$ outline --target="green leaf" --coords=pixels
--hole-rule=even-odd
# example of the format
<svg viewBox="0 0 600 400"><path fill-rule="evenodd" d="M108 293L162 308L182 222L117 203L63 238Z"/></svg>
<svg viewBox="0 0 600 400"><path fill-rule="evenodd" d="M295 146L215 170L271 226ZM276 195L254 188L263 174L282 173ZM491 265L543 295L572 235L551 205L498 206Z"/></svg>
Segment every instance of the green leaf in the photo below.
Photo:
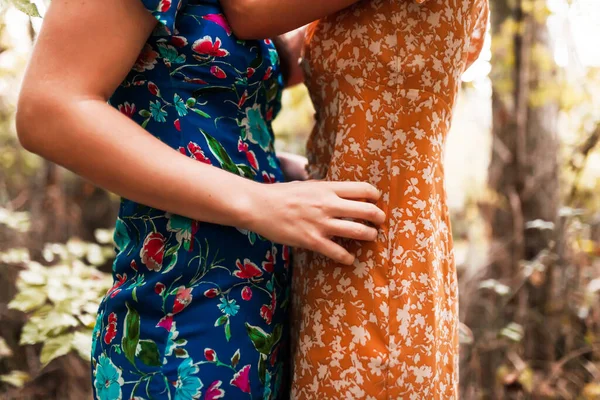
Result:
<svg viewBox="0 0 600 400"><path fill-rule="evenodd" d="M228 171L240 175L237 167L233 162L228 154L221 144L213 137L207 133L202 130L200 131L204 136L207 143L212 153L218 160L223 168Z"/></svg>
<svg viewBox="0 0 600 400"><path fill-rule="evenodd" d="M175 354L177 358L188 358L189 356L188 351L182 348L176 348L174 351Z"/></svg>
<svg viewBox="0 0 600 400"><path fill-rule="evenodd" d="M31 379L30 375L26 372L22 371L14 370L8 374L0 375L0 381L1 381L16 387L19 388L23 387L25 383Z"/></svg>
<svg viewBox="0 0 600 400"><path fill-rule="evenodd" d="M246 328L249 336L256 349L262 354L269 354L271 349L271 335L267 334L262 328L245 323Z"/></svg>
<svg viewBox="0 0 600 400"><path fill-rule="evenodd" d="M261 354L259 358L258 366L258 370L259 378L262 384L265 384L266 376L266 362L267 356L263 354Z"/></svg>
<svg viewBox="0 0 600 400"><path fill-rule="evenodd" d="M150 118L152 114L151 113L151 112L145 109L143 109L139 111L139 115L140 115L145 118Z"/></svg>
<svg viewBox="0 0 600 400"><path fill-rule="evenodd" d="M138 348L137 356L145 365L149 366L153 366L157 367L162 365L160 358L160 354L157 346L155 342L151 340L140 340Z"/></svg>
<svg viewBox="0 0 600 400"><path fill-rule="evenodd" d="M211 116L210 115L203 111L195 108L191 108L191 112L192 111L201 116L205 118L209 118L210 120Z"/></svg>
<svg viewBox="0 0 600 400"><path fill-rule="evenodd" d="M122 345L123 351L127 359L135 366L135 355L139 340L140 332L140 317L138 313L135 309L130 307L129 303L126 303L127 311L126 317L124 323L124 331L122 341Z"/></svg>
<svg viewBox="0 0 600 400"><path fill-rule="evenodd" d="M226 315L222 315L224 316L219 317L216 321L214 325L216 327L220 326L224 324L228 321L228 316Z"/></svg>
<svg viewBox="0 0 600 400"><path fill-rule="evenodd" d="M240 173L243 177L249 178L253 179L256 175L256 173L253 169L246 165L242 164L237 164L237 167Z"/></svg>
<svg viewBox="0 0 600 400"><path fill-rule="evenodd" d="M20 291L8 305L9 308L18 310L24 312L28 312L32 311L41 306L46 302L47 296L45 292L43 287L39 288L31 288Z"/></svg>
<svg viewBox="0 0 600 400"><path fill-rule="evenodd" d="M160 272L163 274L165 274L169 272L173 269L177 262L178 258L177 250L179 250L180 246L175 246L168 250L175 248L175 251L171 252L172 256L169 262L169 263L163 271ZM165 255L166 259L167 255Z"/></svg>
<svg viewBox="0 0 600 400"><path fill-rule="evenodd" d="M229 341L231 338L231 329L230 325L229 320L228 320L225 326L225 336L227 341Z"/></svg>
<svg viewBox="0 0 600 400"><path fill-rule="evenodd" d="M40 356L40 360L43 366L45 366L53 360L66 354L70 352L72 348L73 334L66 334L46 340L42 348Z"/></svg>
<svg viewBox="0 0 600 400"><path fill-rule="evenodd" d="M7 0L7 3L13 5L15 8L31 17L41 17L38 10L37 6L29 0Z"/></svg>
<svg viewBox="0 0 600 400"><path fill-rule="evenodd" d="M239 362L240 358L240 350L238 349L234 354L231 359L231 366L235 368Z"/></svg>
<svg viewBox="0 0 600 400"><path fill-rule="evenodd" d="M283 330L283 325L279 324L280 325L275 326L271 339L271 348L274 346L278 343L282 336Z"/></svg>
<svg viewBox="0 0 600 400"><path fill-rule="evenodd" d="M138 302L137 293L137 287L134 287L132 291L132 299L136 302Z"/></svg>

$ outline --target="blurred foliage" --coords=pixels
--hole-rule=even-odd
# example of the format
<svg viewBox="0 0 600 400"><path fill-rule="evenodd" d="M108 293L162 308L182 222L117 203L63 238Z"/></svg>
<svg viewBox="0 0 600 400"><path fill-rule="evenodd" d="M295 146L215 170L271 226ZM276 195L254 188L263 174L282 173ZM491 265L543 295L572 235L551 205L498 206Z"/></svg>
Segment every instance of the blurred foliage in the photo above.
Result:
<svg viewBox="0 0 600 400"><path fill-rule="evenodd" d="M0 253L0 264L5 266L16 265L21 267L16 284L17 294L7 306L11 309L17 310L27 314L27 321L21 331L19 345L33 345L41 343L40 362L43 368L54 359L75 350L83 359L88 360L91 349L91 340L100 298L111 288L112 280L110 274L100 272L97 267L111 261L114 254L114 247L112 243L112 232L103 230L96 231L97 243L88 243L74 238L63 244L47 244L42 251L44 265L32 260L27 249L12 248ZM18 221L14 225L20 230L26 219L25 213L13 213L0 207L0 215L5 215L4 221ZM5 382L17 386L23 383L24 373L14 371L0 377ZM0 358L12 357L13 352L3 340L0 344Z"/></svg>
<svg viewBox="0 0 600 400"><path fill-rule="evenodd" d="M26 14L31 17L41 17L37 7L34 3L29 0L0 0L0 6L4 7L8 6L12 6Z"/></svg>

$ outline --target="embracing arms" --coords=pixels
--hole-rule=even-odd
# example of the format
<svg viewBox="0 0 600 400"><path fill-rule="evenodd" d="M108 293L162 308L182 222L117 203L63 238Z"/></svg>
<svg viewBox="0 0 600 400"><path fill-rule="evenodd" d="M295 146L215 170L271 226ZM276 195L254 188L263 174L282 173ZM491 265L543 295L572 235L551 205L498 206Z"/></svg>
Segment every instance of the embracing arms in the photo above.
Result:
<svg viewBox="0 0 600 400"><path fill-rule="evenodd" d="M364 240L374 240L376 229L340 218L347 217L383 223L384 213L372 204L351 199L377 200L379 193L370 185L363 183L341 183L309 182L267 185L254 182L186 157L154 137L130 119L106 103L107 99L126 76L157 22L138 1L106 0L100 2L93 0L53 0L47 14L24 79L17 110L17 132L25 148L61 165L124 197L146 205L203 221L249 229L277 242L318 251L340 262L351 263L354 257L332 241L330 236L344 236Z"/></svg>
<svg viewBox="0 0 600 400"><path fill-rule="evenodd" d="M274 37L302 26L343 9L357 2L359 0L221 0L226 16L236 35L244 39L261 39L267 37Z"/></svg>

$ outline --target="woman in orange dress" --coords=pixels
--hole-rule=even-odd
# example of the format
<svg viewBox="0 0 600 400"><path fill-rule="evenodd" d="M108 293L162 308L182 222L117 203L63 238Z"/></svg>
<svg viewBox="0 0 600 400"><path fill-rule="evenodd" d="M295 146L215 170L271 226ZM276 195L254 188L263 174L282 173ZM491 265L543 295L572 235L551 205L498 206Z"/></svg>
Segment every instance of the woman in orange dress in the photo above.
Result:
<svg viewBox="0 0 600 400"><path fill-rule="evenodd" d="M296 340L292 394L293 399L402 399L421 400L458 398L458 296L449 215L444 184L443 150L462 73L475 59L481 50L488 17L488 0L373 0L359 2L310 26L305 47L307 82L317 113L317 123L308 144L309 174L311 178L335 181L357 180L373 183L383 194L379 205L386 213L388 221L380 228L377 242L344 241L344 246L357 256L353 266L348 267L309 251L297 251L293 279Z"/></svg>

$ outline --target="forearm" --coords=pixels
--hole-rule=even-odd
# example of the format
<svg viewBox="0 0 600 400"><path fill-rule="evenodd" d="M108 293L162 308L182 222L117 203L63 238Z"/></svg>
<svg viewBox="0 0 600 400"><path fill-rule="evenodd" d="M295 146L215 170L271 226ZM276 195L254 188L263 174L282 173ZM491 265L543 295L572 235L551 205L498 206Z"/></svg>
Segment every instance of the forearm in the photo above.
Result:
<svg viewBox="0 0 600 400"><path fill-rule="evenodd" d="M274 39L273 40L279 54L281 62L285 84L288 87L304 82L304 77L303 72L300 66L300 59L305 36L306 26L303 27L279 36Z"/></svg>
<svg viewBox="0 0 600 400"><path fill-rule="evenodd" d="M284 1L278 0L222 0L221 2L228 20L237 36L244 39L260 39L277 36L303 26L321 18L341 10L357 2L359 0L288 0Z"/></svg>
<svg viewBox="0 0 600 400"><path fill-rule="evenodd" d="M172 149L151 135L130 119L108 105L101 99L82 99L56 105L58 101L54 99L54 105L48 100L43 108L38 100L32 100L32 106L23 101L19 108L17 121L20 138L26 148L70 170L111 191L131 200L156 208L203 221L246 228L251 223L247 219L251 193L261 193L255 188L259 184L187 157Z"/></svg>

